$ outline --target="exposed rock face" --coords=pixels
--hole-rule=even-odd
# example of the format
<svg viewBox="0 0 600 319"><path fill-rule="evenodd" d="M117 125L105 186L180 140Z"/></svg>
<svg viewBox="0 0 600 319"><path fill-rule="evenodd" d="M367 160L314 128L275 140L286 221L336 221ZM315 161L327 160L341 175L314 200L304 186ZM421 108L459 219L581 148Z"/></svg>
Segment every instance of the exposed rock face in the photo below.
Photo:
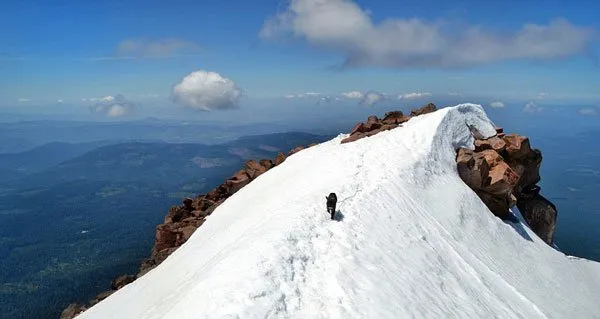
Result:
<svg viewBox="0 0 600 319"><path fill-rule="evenodd" d="M504 219L509 218L509 208L516 204L518 209L534 232L547 243L551 245L556 222L557 213L556 208L553 204L539 194L540 187L535 185L540 181L539 169L541 165L542 155L538 149L531 149L528 138L517 134L505 134L502 128L496 128L497 135L484 140L473 131L473 136L477 138L474 143L474 150L462 148L457 151L457 168L459 175L468 186L474 190L494 215Z"/></svg>
<svg viewBox="0 0 600 319"><path fill-rule="evenodd" d="M181 205L171 207L165 217L164 222L156 227L155 240L150 257L142 261L139 272L136 276L128 275L119 276L112 281L111 289L98 295L87 305L72 303L62 312L61 319L71 319L95 304L106 298L119 289L132 282L160 264L179 247L185 243L204 222L207 216L211 215L215 209L231 196L262 174L285 161L287 157L284 153L279 153L274 160L264 159L257 161L251 160L246 162L243 168L216 188L206 194L201 194L194 198L184 198ZM289 152L288 157L304 149L300 145ZM309 147L317 145L312 143Z"/></svg>
<svg viewBox="0 0 600 319"><path fill-rule="evenodd" d="M548 200L539 194L540 189L539 186L534 186L519 193L517 200L517 206L519 210L523 215L525 219L535 233L546 242L550 244L553 242L553 237L556 225L557 213L556 207Z"/></svg>
<svg viewBox="0 0 600 319"><path fill-rule="evenodd" d="M373 136L382 131L390 130L400 126L403 123L407 122L412 117L433 112L437 109L434 103L430 103L420 108L416 108L411 111L411 116L406 116L400 111L393 111L385 113L384 119L379 119L376 115L369 116L366 123L357 123L350 132L350 136L342 140L341 143L349 143L365 137Z"/></svg>

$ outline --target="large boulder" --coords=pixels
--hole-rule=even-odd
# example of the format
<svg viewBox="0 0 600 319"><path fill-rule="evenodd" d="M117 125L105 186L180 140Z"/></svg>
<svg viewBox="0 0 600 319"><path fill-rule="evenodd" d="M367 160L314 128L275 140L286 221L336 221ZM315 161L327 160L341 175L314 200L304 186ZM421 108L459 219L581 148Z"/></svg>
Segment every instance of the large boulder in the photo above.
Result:
<svg viewBox="0 0 600 319"><path fill-rule="evenodd" d="M432 103L430 103L420 108L416 108L411 111L411 117L415 116L419 116L425 114L435 112L437 109L436 105Z"/></svg>
<svg viewBox="0 0 600 319"><path fill-rule="evenodd" d="M385 125L386 124L401 124L406 122L411 119L409 118L411 117L406 116L400 111L390 111L392 112L387 112L381 122Z"/></svg>
<svg viewBox="0 0 600 319"><path fill-rule="evenodd" d="M537 186L533 186L518 194L517 203L517 207L531 229L543 240L548 244L552 246L554 232L556 227L557 215L557 210L554 204L539 194L540 188Z"/></svg>
<svg viewBox="0 0 600 319"><path fill-rule="evenodd" d="M167 248L175 246L177 238L177 234L173 231L172 226L174 224L161 224L156 227L155 240L153 251L153 255L157 254L160 251Z"/></svg>
<svg viewBox="0 0 600 319"><path fill-rule="evenodd" d="M530 147L529 140L527 137L516 134L506 134L503 138L506 144L506 153L511 160L521 159L527 155L532 151Z"/></svg>
<svg viewBox="0 0 600 319"><path fill-rule="evenodd" d="M504 150L506 146L506 142L502 139L496 136L494 136L487 139L477 139L474 144L475 146L475 151L492 150L496 151L497 153L501 154Z"/></svg>
<svg viewBox="0 0 600 319"><path fill-rule="evenodd" d="M227 195L232 195L238 191L243 187L250 183L251 179L249 175L247 174L246 170L241 170L236 173L233 177L229 179L225 182L227 190Z"/></svg>

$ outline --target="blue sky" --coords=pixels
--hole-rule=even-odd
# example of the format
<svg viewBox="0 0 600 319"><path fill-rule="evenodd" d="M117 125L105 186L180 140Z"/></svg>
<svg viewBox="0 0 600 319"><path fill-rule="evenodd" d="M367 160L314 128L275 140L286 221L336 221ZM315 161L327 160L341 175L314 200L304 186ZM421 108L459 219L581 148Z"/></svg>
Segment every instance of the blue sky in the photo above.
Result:
<svg viewBox="0 0 600 319"><path fill-rule="evenodd" d="M16 1L4 1L0 17L0 106L53 105L59 101L82 107L97 103L96 99L121 94L133 104L152 106L185 106L195 109L219 109L250 104L254 101L315 91L334 98L343 92L372 90L394 96L415 92L438 94L458 93L505 101L532 100L543 94L548 101L592 103L600 102L600 70L598 38L600 3L592 1L348 1L339 0L244 1ZM233 83L224 89L237 89L224 100L215 96L211 90L218 79L228 79ZM195 71L217 72L219 78L200 76L182 84L184 78ZM172 100L174 87L180 84L185 87L179 103Z"/></svg>

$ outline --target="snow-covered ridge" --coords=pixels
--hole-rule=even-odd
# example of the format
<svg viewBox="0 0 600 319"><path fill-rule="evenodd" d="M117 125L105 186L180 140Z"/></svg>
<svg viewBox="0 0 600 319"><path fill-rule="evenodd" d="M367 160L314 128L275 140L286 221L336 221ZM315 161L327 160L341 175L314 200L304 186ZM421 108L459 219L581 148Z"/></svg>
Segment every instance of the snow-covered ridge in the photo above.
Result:
<svg viewBox="0 0 600 319"><path fill-rule="evenodd" d="M572 259L548 246L523 224L507 224L492 215L476 194L463 183L456 171L455 148L473 146L473 139L466 124L472 125L486 136L495 135L494 127L480 105L464 104L413 118L401 127L350 143L339 144L346 134L293 155L280 165L268 171L227 199L185 243L159 266L82 314L78 318L352 318L446 317L559 318L565 317L590 318L600 313L600 264L582 259ZM337 221L331 221L325 210L325 197L330 191L339 194Z"/></svg>

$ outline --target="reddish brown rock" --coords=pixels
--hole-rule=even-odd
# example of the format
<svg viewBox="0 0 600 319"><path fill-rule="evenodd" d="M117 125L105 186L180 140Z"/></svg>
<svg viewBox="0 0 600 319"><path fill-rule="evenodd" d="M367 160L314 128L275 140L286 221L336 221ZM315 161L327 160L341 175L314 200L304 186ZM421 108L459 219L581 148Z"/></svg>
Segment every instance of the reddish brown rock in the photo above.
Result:
<svg viewBox="0 0 600 319"><path fill-rule="evenodd" d="M259 161L259 164L267 170L268 170L274 167L274 163L269 159L263 159ZM308 146L311 147L317 144L312 144Z"/></svg>
<svg viewBox="0 0 600 319"><path fill-rule="evenodd" d="M514 160L519 159L524 157L532 151L530 147L529 140L528 138L517 134L506 134L503 138L506 144L506 148L505 149L509 159L506 160Z"/></svg>
<svg viewBox="0 0 600 319"><path fill-rule="evenodd" d="M245 170L242 170L237 173L231 178L225 182L228 195L232 195L238 191L243 187L250 183L251 179L248 175Z"/></svg>
<svg viewBox="0 0 600 319"><path fill-rule="evenodd" d="M382 124L378 122L372 122L374 123L370 123L365 126L367 130L367 134L368 133L374 130L379 130L377 129L381 128Z"/></svg>
<svg viewBox="0 0 600 319"><path fill-rule="evenodd" d="M458 152L457 159L457 169L460 177L468 186L474 190L478 190L481 189L484 180L487 178L489 170L489 166L487 162L483 161L483 157L478 157L479 160L476 161L472 150L464 148L460 148Z"/></svg>
<svg viewBox="0 0 600 319"><path fill-rule="evenodd" d="M155 244L153 250L153 255L164 249L174 246L177 238L177 234L172 231L171 224L161 224L156 227Z"/></svg>
<svg viewBox="0 0 600 319"><path fill-rule="evenodd" d="M392 111L386 113L382 121L381 121L384 125L387 124L401 124L406 122L411 118L407 116L406 116L400 111Z"/></svg>
<svg viewBox="0 0 600 319"><path fill-rule="evenodd" d="M350 133L350 135L354 135L354 134L366 132L367 130L364 124L365 123L357 123L352 129Z"/></svg>
<svg viewBox="0 0 600 319"><path fill-rule="evenodd" d="M190 198L184 198L182 202L183 202L184 207L188 210L192 210L193 208L192 209L193 200Z"/></svg>
<svg viewBox="0 0 600 319"><path fill-rule="evenodd" d="M506 195L507 200L518 181L519 177L505 162L501 162L496 165L490 168L489 175L484 182L482 189L487 192L491 194Z"/></svg>
<svg viewBox="0 0 600 319"><path fill-rule="evenodd" d="M475 140L475 151L489 150L493 150L500 154L505 148L506 144L503 139L500 138L496 136L494 136L487 139L481 139Z"/></svg>
<svg viewBox="0 0 600 319"><path fill-rule="evenodd" d="M300 146L297 147L293 149L288 153L288 157L304 149L304 147Z"/></svg>
<svg viewBox="0 0 600 319"><path fill-rule="evenodd" d="M216 202L215 203L215 204L210 207L205 211L207 215L208 215L212 214L215 209L225 201L225 199L222 199Z"/></svg>
<svg viewBox="0 0 600 319"><path fill-rule="evenodd" d="M416 108L411 111L411 117L413 116L417 116L429 113L435 112L437 109L437 108L434 103L430 103L420 108Z"/></svg>
<svg viewBox="0 0 600 319"><path fill-rule="evenodd" d="M70 303L68 307L63 310L60 316L60 319L72 319L76 317L78 315L86 310L87 310L86 306L78 303Z"/></svg>
<svg viewBox="0 0 600 319"><path fill-rule="evenodd" d="M286 157L284 153L281 152L276 156L274 164L277 165L275 166L279 165L285 161Z"/></svg>
<svg viewBox="0 0 600 319"><path fill-rule="evenodd" d="M366 136L362 133L358 134L355 134L350 136L346 138L341 141L342 144L353 142L361 138L365 137Z"/></svg>
<svg viewBox="0 0 600 319"><path fill-rule="evenodd" d="M252 179L254 179L265 172L271 168L272 168L272 162L269 160L262 160L258 162L254 161L250 161L246 162L245 169L248 176Z"/></svg>
<svg viewBox="0 0 600 319"><path fill-rule="evenodd" d="M111 289L114 290L118 290L135 280L135 276L129 275L123 275L114 279L111 283Z"/></svg>
<svg viewBox="0 0 600 319"><path fill-rule="evenodd" d="M367 124L375 123L379 123L379 120L377 116L376 115L372 115L367 118Z"/></svg>
<svg viewBox="0 0 600 319"><path fill-rule="evenodd" d="M207 199L204 197L203 197L197 202L196 206L197 210L204 211L205 211L215 203L214 201ZM195 210L191 213L194 214ZM196 216L198 216L197 214Z"/></svg>
<svg viewBox="0 0 600 319"><path fill-rule="evenodd" d="M177 233L177 237L175 245L180 246L188 240L196 230L198 228L197 227L193 225L189 225L182 228L178 229Z"/></svg>

